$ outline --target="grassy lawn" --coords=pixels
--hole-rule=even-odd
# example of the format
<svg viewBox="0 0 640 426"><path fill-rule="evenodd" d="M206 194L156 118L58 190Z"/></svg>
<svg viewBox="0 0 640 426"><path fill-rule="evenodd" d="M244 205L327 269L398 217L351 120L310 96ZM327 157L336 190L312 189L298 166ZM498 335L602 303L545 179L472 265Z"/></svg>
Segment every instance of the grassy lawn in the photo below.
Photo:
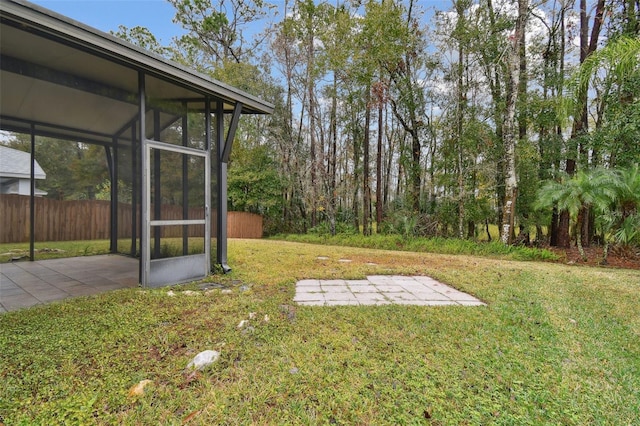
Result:
<svg viewBox="0 0 640 426"><path fill-rule="evenodd" d="M172 288L176 296L167 296L167 290L124 290L0 315L0 423L8 424L412 424L575 424L639 424L640 402L640 272L476 257L389 251L260 240L231 240L228 247L233 273L210 280L229 284L232 292L217 290L189 297L182 290L199 288L194 284ZM395 306L297 307L292 302L295 281L304 278L361 278L367 274L426 274L487 301L488 307L429 307ZM222 358L209 369L193 375L185 371L186 364L198 351L218 349ZM146 378L153 381L141 396L129 396L129 388ZM257 313L248 328L236 328L252 312Z"/></svg>
<svg viewBox="0 0 640 426"><path fill-rule="evenodd" d="M36 242L34 248L36 260L41 260L91 255L106 254L110 251L110 240L88 240L86 241L66 241L44 242ZM29 256L29 242L25 243L8 243L0 244L0 263L8 262L12 259L26 260Z"/></svg>
<svg viewBox="0 0 640 426"><path fill-rule="evenodd" d="M97 240L61 241L36 242L34 248L35 260L42 260L83 256L89 256L110 253L110 240ZM29 254L29 242L25 243L6 243L0 244L0 263L10 262L12 259L17 260L28 260ZM182 238L163 238L161 246L162 258L168 255L177 256L182 253ZM191 237L189 241L189 254L204 253L204 238ZM130 253L131 245L130 239L120 239L118 242L118 252L127 254ZM151 245L153 248L153 239L151 239Z"/></svg>

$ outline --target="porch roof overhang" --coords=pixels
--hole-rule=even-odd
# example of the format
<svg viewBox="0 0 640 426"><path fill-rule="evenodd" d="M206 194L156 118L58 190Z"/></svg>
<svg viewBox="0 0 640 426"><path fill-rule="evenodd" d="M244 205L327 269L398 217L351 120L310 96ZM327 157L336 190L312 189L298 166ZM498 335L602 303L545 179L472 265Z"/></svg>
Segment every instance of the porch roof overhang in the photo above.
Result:
<svg viewBox="0 0 640 426"><path fill-rule="evenodd" d="M241 112L245 114L269 114L273 112L273 105L256 97L112 36L46 9L22 0L0 0L0 127L5 130L29 133L34 124L38 134L105 144L111 143L115 137L127 139L131 135L126 131L138 117L139 76L144 73L147 107L160 111L164 123L169 124L186 110L204 112L207 99L212 112L221 102L225 113L232 113L237 105L242 105Z"/></svg>

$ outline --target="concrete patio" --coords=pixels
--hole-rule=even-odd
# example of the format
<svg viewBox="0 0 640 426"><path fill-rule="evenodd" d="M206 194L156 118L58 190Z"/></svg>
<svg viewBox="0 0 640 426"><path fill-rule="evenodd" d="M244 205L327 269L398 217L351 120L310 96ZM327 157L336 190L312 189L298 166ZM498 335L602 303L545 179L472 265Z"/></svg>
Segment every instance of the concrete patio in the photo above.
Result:
<svg viewBox="0 0 640 426"><path fill-rule="evenodd" d="M383 305L392 304L434 306L448 305L467 306L483 306L487 304L472 296L441 283L429 277L421 276L369 276L364 280L302 280L297 283L294 301L300 305L313 306L354 305Z"/></svg>
<svg viewBox="0 0 640 426"><path fill-rule="evenodd" d="M139 265L138 259L117 255L101 255L60 259L44 260L31 262L27 261L0 264L0 313L19 309L72 297L92 295L112 290L137 286L139 281L138 273Z"/></svg>

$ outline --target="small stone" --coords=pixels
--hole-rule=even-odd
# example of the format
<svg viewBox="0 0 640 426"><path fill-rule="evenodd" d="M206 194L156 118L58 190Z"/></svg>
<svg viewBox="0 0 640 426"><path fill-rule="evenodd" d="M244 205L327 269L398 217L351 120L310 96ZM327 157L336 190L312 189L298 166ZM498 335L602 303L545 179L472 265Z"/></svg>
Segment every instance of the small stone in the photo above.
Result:
<svg viewBox="0 0 640 426"><path fill-rule="evenodd" d="M238 329L240 329L244 327L245 327L245 325L249 322L246 320L241 320L237 326Z"/></svg>
<svg viewBox="0 0 640 426"><path fill-rule="evenodd" d="M319 256L318 255L317 260L329 260L329 257L323 256Z"/></svg>
<svg viewBox="0 0 640 426"><path fill-rule="evenodd" d="M199 353L187 364L187 369L202 370L219 359L220 353L214 350L206 350Z"/></svg>
<svg viewBox="0 0 640 426"><path fill-rule="evenodd" d="M249 319L255 319L255 318L257 314L256 312L250 312L249 315Z"/></svg>
<svg viewBox="0 0 640 426"><path fill-rule="evenodd" d="M271 320L270 319L268 315L265 315L263 320L264 320L265 323L267 323Z"/></svg>
<svg viewBox="0 0 640 426"><path fill-rule="evenodd" d="M137 384L131 387L128 394L130 397L133 396L139 396L144 394L144 388L149 384L154 382L152 380L144 379L146 380L142 380Z"/></svg>
<svg viewBox="0 0 640 426"><path fill-rule="evenodd" d="M242 285L239 287L239 291L241 292L245 292L249 290L250 288L250 286L246 285Z"/></svg>
<svg viewBox="0 0 640 426"><path fill-rule="evenodd" d="M234 292L230 289L224 289L220 292L223 294L230 294Z"/></svg>
<svg viewBox="0 0 640 426"><path fill-rule="evenodd" d="M577 322L575 319L569 318L569 322L573 323L571 324L576 324Z"/></svg>
<svg viewBox="0 0 640 426"><path fill-rule="evenodd" d="M299 369L295 367L292 368L288 371L292 374L297 374L299 371Z"/></svg>
<svg viewBox="0 0 640 426"><path fill-rule="evenodd" d="M173 297L177 295L171 290L170 289L167 293L167 296Z"/></svg>
<svg viewBox="0 0 640 426"><path fill-rule="evenodd" d="M350 263L353 261L349 259L339 259L338 261L341 263Z"/></svg>
<svg viewBox="0 0 640 426"><path fill-rule="evenodd" d="M187 296L197 296L201 294L202 293L190 290L185 290L187 291L183 291L183 294Z"/></svg>

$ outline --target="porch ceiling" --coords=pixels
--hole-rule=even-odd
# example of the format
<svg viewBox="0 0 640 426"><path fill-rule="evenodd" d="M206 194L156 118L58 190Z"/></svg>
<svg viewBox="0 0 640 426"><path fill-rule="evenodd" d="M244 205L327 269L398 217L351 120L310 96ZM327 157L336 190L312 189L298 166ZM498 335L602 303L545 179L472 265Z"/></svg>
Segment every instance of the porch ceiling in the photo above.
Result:
<svg viewBox="0 0 640 426"><path fill-rule="evenodd" d="M31 124L36 124L38 134L86 140L101 143L111 143L113 136L129 137L128 132L123 132L138 116L138 72L144 72L148 104L161 110L161 122L169 124L181 113L175 107L204 111L206 96L210 99L213 112L218 101L222 101L226 112L232 112L236 103L242 103L243 114L270 114L274 106L255 97L125 42L117 38L25 1L13 0L0 0L0 126L6 130L29 132ZM153 130L149 122L147 129Z"/></svg>

